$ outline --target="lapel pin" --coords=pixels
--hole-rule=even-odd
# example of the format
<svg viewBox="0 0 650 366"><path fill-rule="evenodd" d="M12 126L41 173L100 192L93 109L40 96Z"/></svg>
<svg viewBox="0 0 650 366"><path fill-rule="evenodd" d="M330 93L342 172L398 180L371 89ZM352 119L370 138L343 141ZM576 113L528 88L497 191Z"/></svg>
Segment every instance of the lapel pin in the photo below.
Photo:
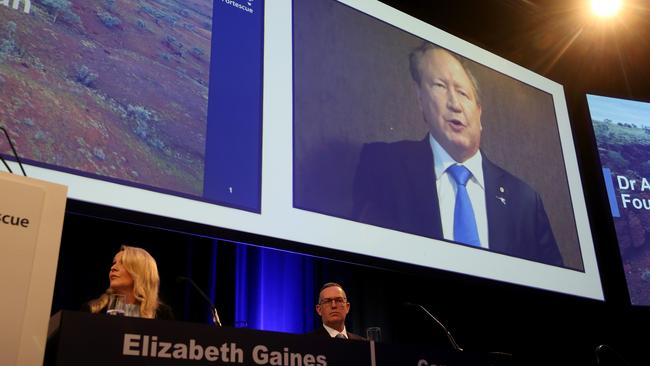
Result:
<svg viewBox="0 0 650 366"><path fill-rule="evenodd" d="M506 198L503 196L501 196L497 195L496 198L504 205L506 205ZM502 195L505 191L505 190L503 186L499 186L499 191Z"/></svg>

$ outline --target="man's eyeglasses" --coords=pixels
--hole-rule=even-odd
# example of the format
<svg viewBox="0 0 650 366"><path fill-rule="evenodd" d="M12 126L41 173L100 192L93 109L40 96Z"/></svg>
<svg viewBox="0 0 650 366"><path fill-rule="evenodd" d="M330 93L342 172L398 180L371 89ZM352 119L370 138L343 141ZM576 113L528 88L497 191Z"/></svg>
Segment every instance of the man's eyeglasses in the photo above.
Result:
<svg viewBox="0 0 650 366"><path fill-rule="evenodd" d="M325 298L320 300L319 304L322 306L327 305L331 306L334 304L338 306L342 306L346 304L347 303L347 299L342 297L337 297L339 298Z"/></svg>

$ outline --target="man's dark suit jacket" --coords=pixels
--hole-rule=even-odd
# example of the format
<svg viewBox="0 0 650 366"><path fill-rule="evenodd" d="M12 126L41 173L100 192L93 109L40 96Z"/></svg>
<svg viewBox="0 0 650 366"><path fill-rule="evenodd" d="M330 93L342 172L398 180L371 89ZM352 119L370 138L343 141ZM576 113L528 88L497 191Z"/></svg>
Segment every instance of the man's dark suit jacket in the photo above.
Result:
<svg viewBox="0 0 650 366"><path fill-rule="evenodd" d="M332 338L325 328L321 326L315 329L310 335L314 335L322 337ZM366 340L365 338L355 334L348 331L347 332L348 339L353 340Z"/></svg>
<svg viewBox="0 0 650 366"><path fill-rule="evenodd" d="M423 141L402 141L391 143L377 142L364 145L355 177L353 219L368 224L437 239L444 239L441 224L432 150L427 136ZM482 156L489 241L490 250L496 252L544 263L561 266L563 262L539 194L522 181Z"/></svg>

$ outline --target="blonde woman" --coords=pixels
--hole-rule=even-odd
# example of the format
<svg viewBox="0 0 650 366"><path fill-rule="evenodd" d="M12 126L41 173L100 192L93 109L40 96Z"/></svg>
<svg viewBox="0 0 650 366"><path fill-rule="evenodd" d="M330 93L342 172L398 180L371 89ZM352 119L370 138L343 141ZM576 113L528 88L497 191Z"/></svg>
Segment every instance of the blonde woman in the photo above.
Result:
<svg viewBox="0 0 650 366"><path fill-rule="evenodd" d="M158 295L159 287L159 276L155 259L147 251L141 248L123 245L120 250L114 257L109 273L109 288L100 297L85 304L82 309L94 313L105 313L107 307L110 294L124 294L128 315L137 317L163 319L173 319L173 314L170 307L160 302Z"/></svg>

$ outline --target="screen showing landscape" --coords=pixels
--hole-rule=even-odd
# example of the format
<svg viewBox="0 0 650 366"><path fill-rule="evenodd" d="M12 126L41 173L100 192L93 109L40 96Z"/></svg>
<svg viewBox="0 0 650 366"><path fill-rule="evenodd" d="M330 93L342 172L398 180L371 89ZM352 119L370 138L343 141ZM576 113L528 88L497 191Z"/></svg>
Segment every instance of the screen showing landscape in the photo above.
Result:
<svg viewBox="0 0 650 366"><path fill-rule="evenodd" d="M255 211L259 211L261 113L262 5L236 7L209 0L114 0L94 1L37 0L8 2L13 6L0 6L1 23L0 28L0 122L9 130L22 158L36 165L105 180ZM234 68L246 70L246 76L232 76ZM239 160L236 168L225 156Z"/></svg>
<svg viewBox="0 0 650 366"><path fill-rule="evenodd" d="M70 198L300 243L308 253L324 248L403 263L597 299L603 298L562 86L377 1L295 0L190 0L76 1L32 0L0 5L0 119L10 132L30 176L68 185ZM441 215L454 201L434 179L433 121L443 122L447 129L470 132L475 150L472 169L478 169L467 189L476 200L477 246L449 236L449 215ZM442 57L447 71L464 77L464 83L434 83L432 53ZM465 115L434 119L441 87L448 88L452 96L447 104ZM10 157L10 148L1 143L3 155Z"/></svg>
<svg viewBox="0 0 650 366"><path fill-rule="evenodd" d="M648 179L650 175L650 103L638 101L594 95L587 95L587 99L598 148L604 179L613 218L631 303L635 305L650 305L650 234L650 183Z"/></svg>

